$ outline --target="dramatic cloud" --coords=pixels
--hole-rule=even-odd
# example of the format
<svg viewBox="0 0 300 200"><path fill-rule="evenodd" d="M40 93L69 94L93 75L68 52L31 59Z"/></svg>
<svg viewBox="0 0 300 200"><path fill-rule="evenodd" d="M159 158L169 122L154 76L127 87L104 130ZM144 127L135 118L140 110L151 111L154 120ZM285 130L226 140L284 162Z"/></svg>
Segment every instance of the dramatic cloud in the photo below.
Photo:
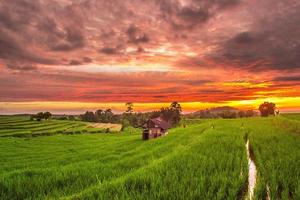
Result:
<svg viewBox="0 0 300 200"><path fill-rule="evenodd" d="M147 34L143 33L142 32L139 28L134 25L131 25L126 32L128 36L129 42L131 42L136 44L141 43L146 43L150 41L149 36Z"/></svg>
<svg viewBox="0 0 300 200"><path fill-rule="evenodd" d="M239 67L243 67L249 70L263 70L270 69L281 70L300 69L300 28L297 23L300 19L300 6L299 2L293 1L286 1L285 5L282 1L267 1L270 3L261 3L262 8L258 8L256 18L249 30L238 33L221 45L220 51L215 52L216 58L220 59L220 62L225 62ZM272 5L272 10L268 11L268 10Z"/></svg>
<svg viewBox="0 0 300 200"><path fill-rule="evenodd" d="M281 77L277 77L273 80L276 81L291 82L296 82L300 83L300 76L279 76Z"/></svg>
<svg viewBox="0 0 300 200"><path fill-rule="evenodd" d="M119 46L117 47L105 47L100 50L100 52L101 52L105 54L116 54L121 53L119 52L123 49Z"/></svg>
<svg viewBox="0 0 300 200"><path fill-rule="evenodd" d="M84 57L83 56L82 61L86 63L91 63L92 61L92 59L88 57Z"/></svg>
<svg viewBox="0 0 300 200"><path fill-rule="evenodd" d="M24 46L26 42L19 38L13 33L9 31L3 30L0 29L0 58L4 59L9 62L12 61L16 61L29 62L47 64L54 64L55 62L56 61L47 58L42 55L37 55L39 54L35 53L28 49Z"/></svg>
<svg viewBox="0 0 300 200"><path fill-rule="evenodd" d="M292 98L300 96L300 25L300 2L296 0L266 0L262 1L242 0L118 0L111 1L103 0L34 0L0 0L0 101L38 101L121 102L166 102L175 100L186 102L208 102L219 103L247 101L270 98Z"/></svg>
<svg viewBox="0 0 300 200"><path fill-rule="evenodd" d="M59 42L53 46L52 45L52 50L59 51L70 51L75 49L84 47L85 43L84 44L84 39L83 34L82 34L80 29L67 28L66 30L66 34L63 38L62 41Z"/></svg>
<svg viewBox="0 0 300 200"><path fill-rule="evenodd" d="M198 25L206 22L218 12L222 10L233 6L238 4L239 0L194 0L187 1L167 0L158 0L160 7L162 17L168 21L175 29L189 29L193 28Z"/></svg>
<svg viewBox="0 0 300 200"><path fill-rule="evenodd" d="M28 65L20 65L22 66L15 64L7 64L7 68L11 70L26 71L33 71L37 70L37 67L36 66Z"/></svg>
<svg viewBox="0 0 300 200"><path fill-rule="evenodd" d="M69 64L72 65L81 65L83 63L81 61L77 60L71 60Z"/></svg>

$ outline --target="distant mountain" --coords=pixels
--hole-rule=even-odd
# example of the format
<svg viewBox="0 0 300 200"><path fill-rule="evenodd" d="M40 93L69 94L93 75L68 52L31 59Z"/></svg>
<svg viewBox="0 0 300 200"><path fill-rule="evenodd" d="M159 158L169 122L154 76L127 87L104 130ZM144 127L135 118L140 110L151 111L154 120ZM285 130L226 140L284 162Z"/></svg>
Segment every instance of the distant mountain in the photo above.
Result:
<svg viewBox="0 0 300 200"><path fill-rule="evenodd" d="M227 112L225 111L234 112L239 112L240 110L236 108L228 106L224 106L222 107L218 107L212 108L211 107L210 112L214 113Z"/></svg>
<svg viewBox="0 0 300 200"><path fill-rule="evenodd" d="M240 110L236 108L228 106L224 106L220 107L216 107L203 110L200 110L192 113L190 114L195 114L193 115L201 113L204 111L207 111L205 112L209 111L211 113L216 113L227 112L225 111L230 112L239 112Z"/></svg>
<svg viewBox="0 0 300 200"><path fill-rule="evenodd" d="M208 109L202 110L197 111L186 115L184 115L188 118L230 118L245 117L249 117L257 115L255 114L257 113L251 110L245 111L233 107L227 106L223 106L221 107L216 107Z"/></svg>

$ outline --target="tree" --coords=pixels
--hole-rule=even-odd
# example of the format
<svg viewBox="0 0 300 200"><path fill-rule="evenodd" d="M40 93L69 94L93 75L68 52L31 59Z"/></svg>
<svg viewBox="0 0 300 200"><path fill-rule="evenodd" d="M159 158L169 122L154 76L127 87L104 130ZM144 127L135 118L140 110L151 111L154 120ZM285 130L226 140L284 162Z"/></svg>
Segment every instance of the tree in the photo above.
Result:
<svg viewBox="0 0 300 200"><path fill-rule="evenodd" d="M100 109L95 112L95 113L87 111L85 114L81 115L80 116L81 120L84 121L94 122L111 123L121 123L121 115L115 114L114 114L111 109L107 109L104 111Z"/></svg>
<svg viewBox="0 0 300 200"><path fill-rule="evenodd" d="M68 120L74 121L75 119L76 118L72 115L69 115L68 118Z"/></svg>
<svg viewBox="0 0 300 200"><path fill-rule="evenodd" d="M96 117L99 122L103 122L104 120L104 114L103 110L100 109L95 112Z"/></svg>
<svg viewBox="0 0 300 200"><path fill-rule="evenodd" d="M181 105L177 102L172 102L170 106L171 109L176 110L180 113L182 112L182 110Z"/></svg>
<svg viewBox="0 0 300 200"><path fill-rule="evenodd" d="M40 112L36 114L35 117L37 120L38 121L42 121L40 120L44 119L44 113L42 112Z"/></svg>
<svg viewBox="0 0 300 200"><path fill-rule="evenodd" d="M81 115L82 122L83 121L92 122L96 122L97 120L97 119L94 113L92 112L87 111L85 114Z"/></svg>
<svg viewBox="0 0 300 200"><path fill-rule="evenodd" d="M129 102L125 104L127 108L126 113L130 113L130 115L133 111L133 103L131 102Z"/></svg>
<svg viewBox="0 0 300 200"><path fill-rule="evenodd" d="M63 120L68 120L68 117L65 115L59 117L56 119Z"/></svg>
<svg viewBox="0 0 300 200"><path fill-rule="evenodd" d="M161 108L160 112L160 116L167 121L173 126L178 125L181 119L181 115L182 109L180 104L176 102L172 102L169 108Z"/></svg>
<svg viewBox="0 0 300 200"><path fill-rule="evenodd" d="M173 112L173 116L172 123L173 125L177 125L180 122L181 118L182 109L180 104L177 102L172 102L170 107Z"/></svg>
<svg viewBox="0 0 300 200"><path fill-rule="evenodd" d="M237 113L237 114L239 118L247 117L246 116L246 112L245 112L241 110Z"/></svg>
<svg viewBox="0 0 300 200"><path fill-rule="evenodd" d="M43 119L49 120L47 119L51 118L52 114L49 112L44 112L46 113L42 112L40 112L36 114L30 116L30 120L32 120L36 119L37 121L41 121Z"/></svg>
<svg viewBox="0 0 300 200"><path fill-rule="evenodd" d="M51 113L47 111L48 112L43 113L43 115L44 119L49 120L47 119L51 118L52 114Z"/></svg>
<svg viewBox="0 0 300 200"><path fill-rule="evenodd" d="M273 103L269 102L265 102L263 103L259 106L259 110L261 114L261 116L266 117L268 117L270 115L275 115L276 105Z"/></svg>
<svg viewBox="0 0 300 200"><path fill-rule="evenodd" d="M122 121L122 130L126 129L125 128L130 126L130 123L128 119L124 118Z"/></svg>
<svg viewBox="0 0 300 200"><path fill-rule="evenodd" d="M136 116L136 121L137 119L136 126L133 127L141 127L146 123L149 118L149 113L137 113Z"/></svg>
<svg viewBox="0 0 300 200"><path fill-rule="evenodd" d="M104 118L103 122L107 122L105 123L110 122L112 121L110 120L112 120L114 115L111 109L106 109L104 112Z"/></svg>
<svg viewBox="0 0 300 200"><path fill-rule="evenodd" d="M252 110L247 110L245 114L246 117L251 117L255 116L255 112Z"/></svg>
<svg viewBox="0 0 300 200"><path fill-rule="evenodd" d="M218 112L218 116L220 116L222 118L228 119L232 119L237 117L237 113L236 112L232 112L232 111L227 110L219 113Z"/></svg>
<svg viewBox="0 0 300 200"><path fill-rule="evenodd" d="M161 111L152 111L150 114L150 118L156 118L161 116L162 115Z"/></svg>

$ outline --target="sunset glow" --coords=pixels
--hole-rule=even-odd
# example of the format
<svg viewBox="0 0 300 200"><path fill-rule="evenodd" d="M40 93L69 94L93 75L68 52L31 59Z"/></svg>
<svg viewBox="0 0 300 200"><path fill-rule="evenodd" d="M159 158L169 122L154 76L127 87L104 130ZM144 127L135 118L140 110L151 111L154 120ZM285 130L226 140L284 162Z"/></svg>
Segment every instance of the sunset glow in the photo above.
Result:
<svg viewBox="0 0 300 200"><path fill-rule="evenodd" d="M154 1L128 0L100 1L86 0L79 1L67 0L37 0L0 1L0 114L29 113L46 110L56 113L81 113L87 110L95 110L101 108L111 108L117 112L124 112L126 102L133 102L135 111L148 111L158 109L163 106L167 106L173 101L180 102L185 113L207 108L227 105L245 109L257 109L258 105L265 101L272 101L283 111L300 111L300 105L300 2L293 0L266 0L262 1L242 0L204 1L188 0L158 0Z"/></svg>

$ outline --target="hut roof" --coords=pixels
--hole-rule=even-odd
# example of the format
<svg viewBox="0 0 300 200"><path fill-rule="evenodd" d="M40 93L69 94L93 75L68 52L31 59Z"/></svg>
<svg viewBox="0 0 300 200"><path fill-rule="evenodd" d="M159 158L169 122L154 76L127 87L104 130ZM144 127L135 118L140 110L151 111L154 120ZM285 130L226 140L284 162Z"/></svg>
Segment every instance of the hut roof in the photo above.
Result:
<svg viewBox="0 0 300 200"><path fill-rule="evenodd" d="M156 117L158 118L149 119L146 124L145 123L143 127L146 128L148 128L150 124L149 122L151 122L158 127L159 127L166 130L167 129L169 129L171 127L169 123L164 120L160 117Z"/></svg>

